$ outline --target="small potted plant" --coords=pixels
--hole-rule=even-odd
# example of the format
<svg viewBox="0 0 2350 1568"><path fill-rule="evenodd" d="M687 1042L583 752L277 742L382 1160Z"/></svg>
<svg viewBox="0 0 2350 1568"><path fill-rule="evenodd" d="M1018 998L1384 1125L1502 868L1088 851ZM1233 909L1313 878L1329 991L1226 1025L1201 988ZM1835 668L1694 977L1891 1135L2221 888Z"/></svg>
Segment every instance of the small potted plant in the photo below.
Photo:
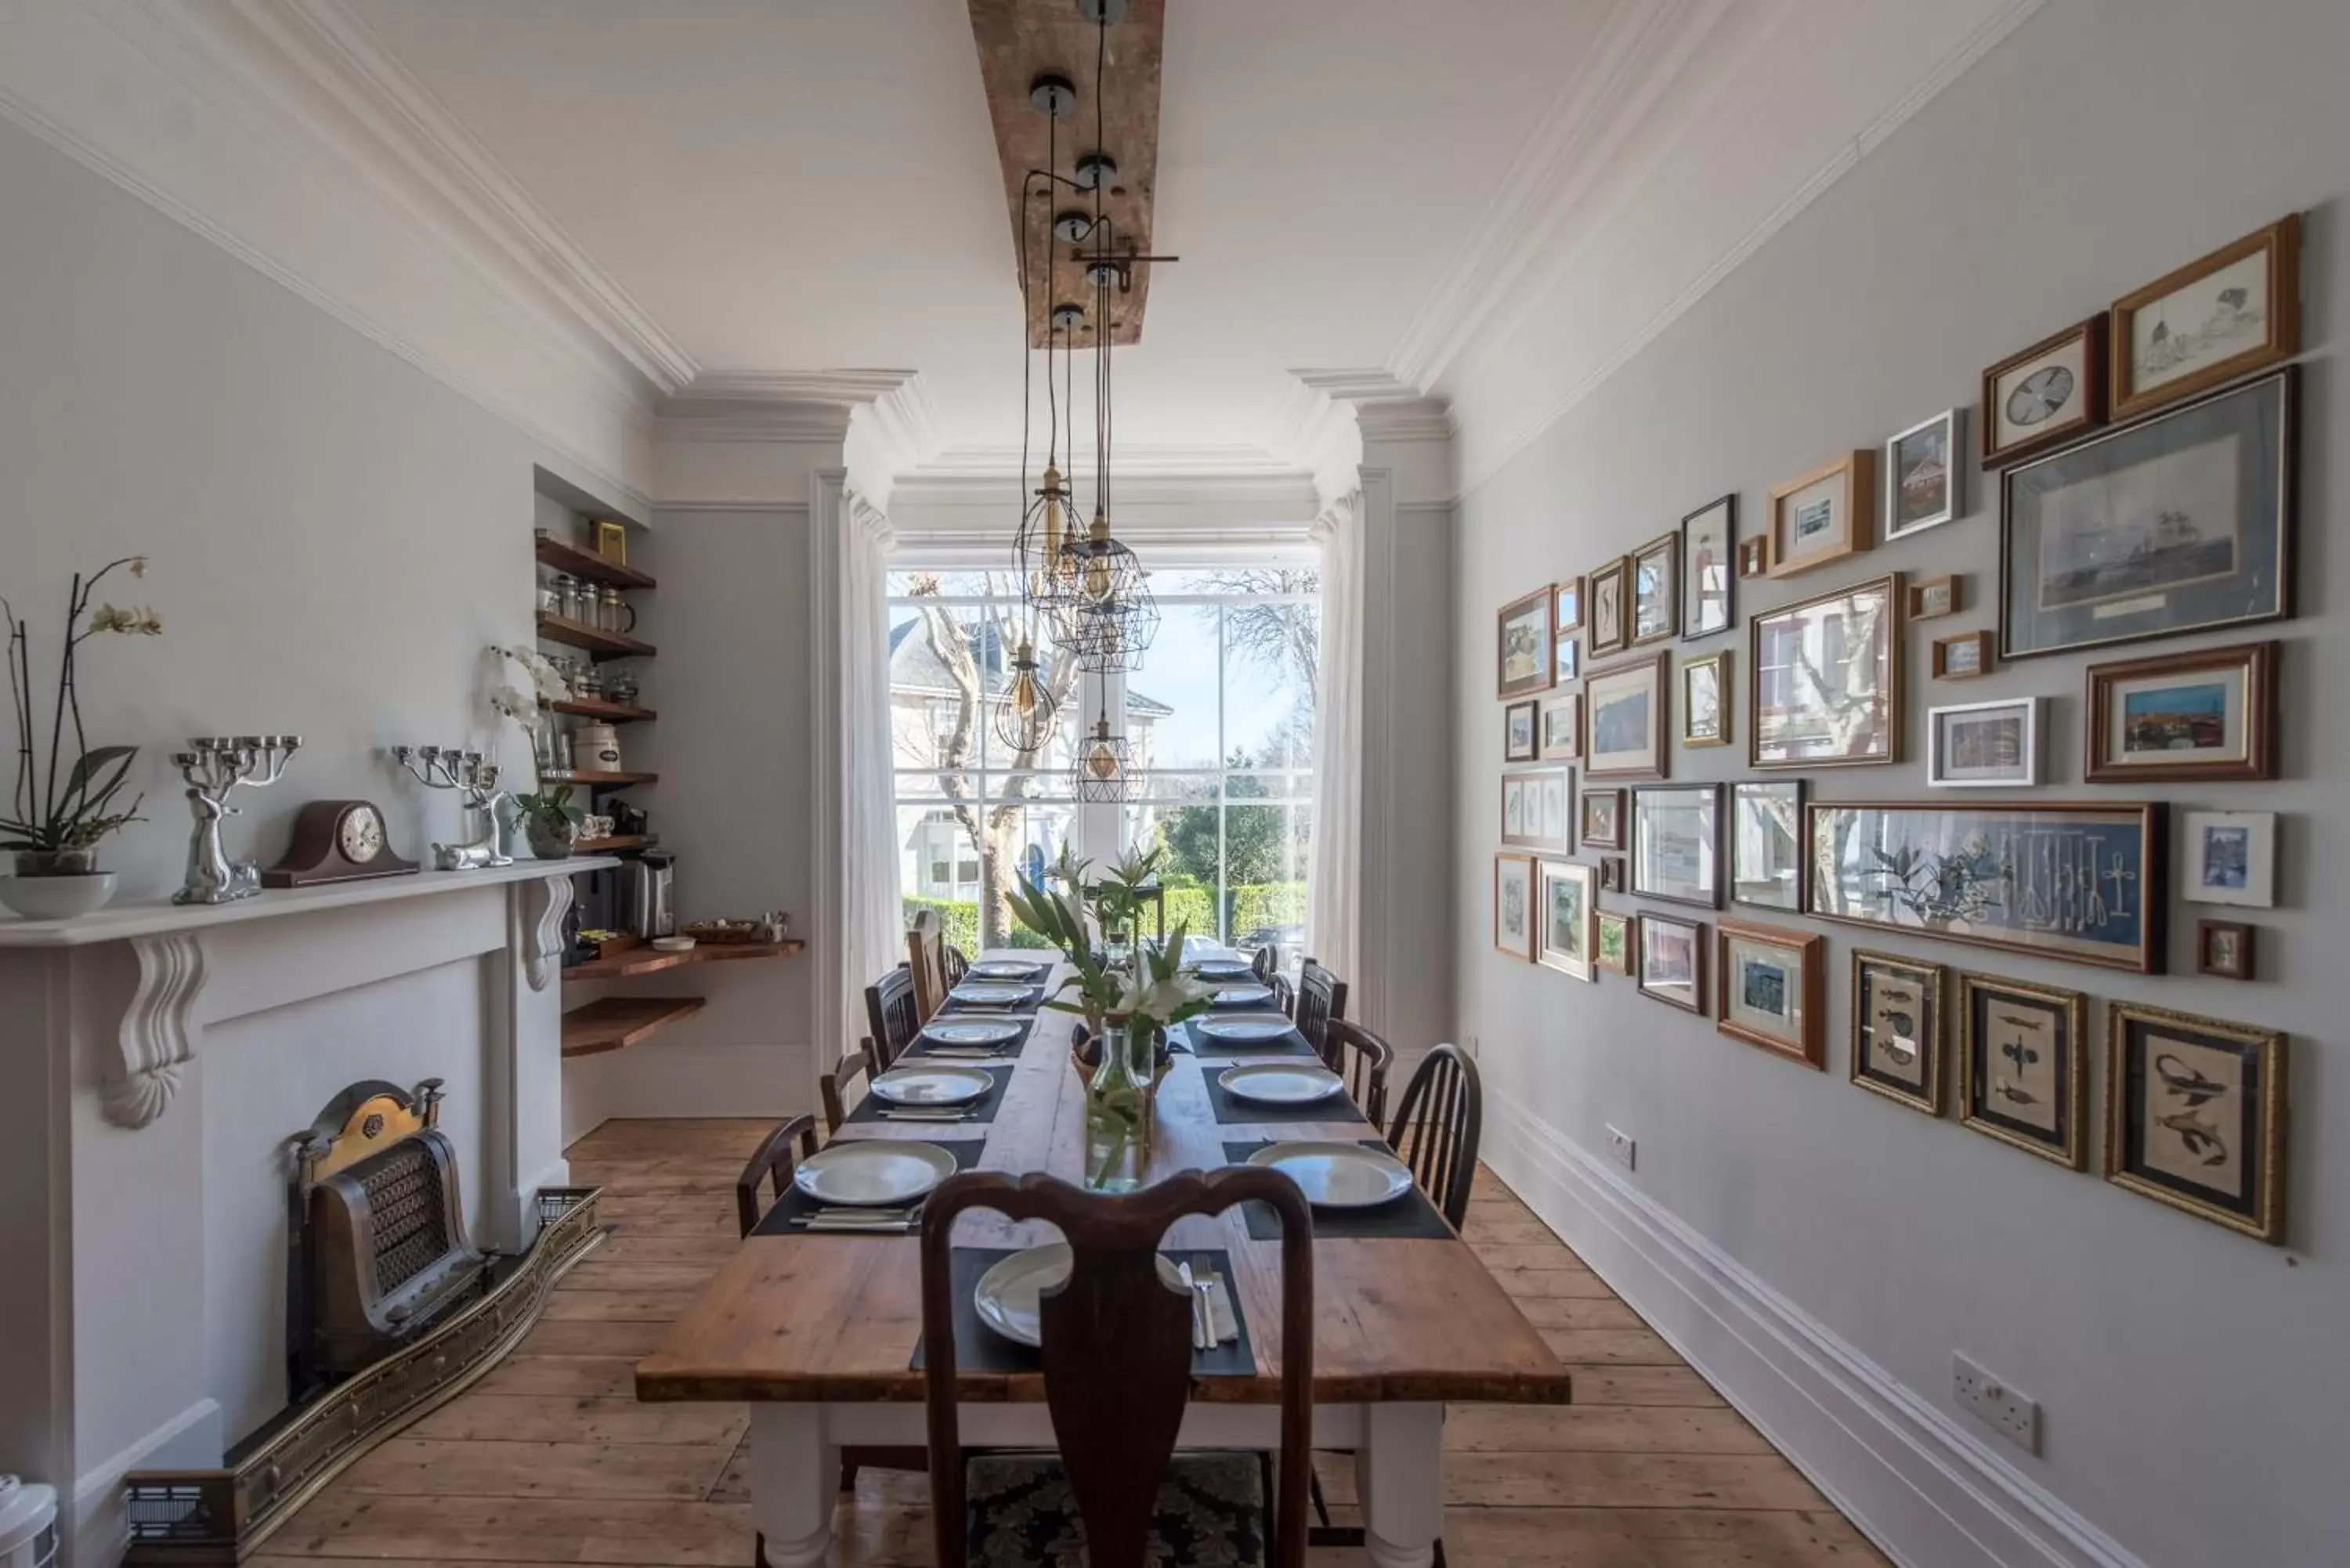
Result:
<svg viewBox="0 0 2350 1568"><path fill-rule="evenodd" d="M526 839L536 857L542 859L562 859L572 856L584 814L571 803L572 786L561 784L549 790L515 795L514 799L521 817Z"/></svg>
<svg viewBox="0 0 2350 1568"><path fill-rule="evenodd" d="M44 726L35 702L29 627L3 597L0 606L7 622L9 687L16 721L18 770L8 816L0 817L0 846L13 853L15 877L0 880L0 904L36 919L67 918L98 909L113 895L116 877L99 868L98 853L103 839L139 817L143 794L120 805L138 751L136 746L88 744L78 692L78 657L80 645L98 635L157 636L162 631L161 618L151 608L120 608L103 603L93 612L88 603L99 583L119 567L143 577L146 557L130 556L110 562L91 575L75 574L70 586L55 692Z"/></svg>

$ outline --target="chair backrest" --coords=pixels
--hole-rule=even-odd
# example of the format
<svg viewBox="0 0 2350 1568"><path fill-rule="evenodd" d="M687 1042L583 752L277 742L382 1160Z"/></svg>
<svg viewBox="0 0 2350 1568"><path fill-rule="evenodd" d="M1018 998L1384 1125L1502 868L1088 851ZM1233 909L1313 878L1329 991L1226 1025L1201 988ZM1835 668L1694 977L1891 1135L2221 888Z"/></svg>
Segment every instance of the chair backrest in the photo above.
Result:
<svg viewBox="0 0 2350 1568"><path fill-rule="evenodd" d="M1258 983L1271 985L1279 973L1279 953L1277 944L1269 944L1256 950L1251 960L1251 967L1253 977Z"/></svg>
<svg viewBox="0 0 2350 1568"><path fill-rule="evenodd" d="M869 1081L874 1070L874 1041L867 1036L857 1049L844 1054L833 1070L820 1076L818 1084L820 1100L827 1136L837 1133L847 1116L845 1094L861 1077Z"/></svg>
<svg viewBox="0 0 2350 1568"><path fill-rule="evenodd" d="M918 1011L912 972L901 965L865 989L875 1066L887 1069L912 1043L924 1022Z"/></svg>
<svg viewBox="0 0 2350 1568"><path fill-rule="evenodd" d="M816 1133L814 1118L805 1114L787 1120L768 1135L735 1182L735 1195L740 1235L747 1237L758 1222L760 1211L758 1189L763 1179L770 1180L774 1196L779 1199L789 1188L795 1161L816 1152Z"/></svg>
<svg viewBox="0 0 2350 1568"><path fill-rule="evenodd" d="M1170 1224L1187 1214L1217 1213L1243 1199L1263 1200L1280 1215L1283 1231L1280 1461L1274 1508L1276 1568L1301 1568L1305 1563L1311 1456L1313 1293L1311 1213L1294 1181L1271 1169L1233 1166L1205 1174L1186 1171L1130 1195L1098 1195L1042 1174L959 1172L936 1189L924 1207L920 1261L935 1561L954 1565L967 1562L967 1519L961 1446L949 1241L958 1216L973 1207L993 1210L1016 1221L1044 1220L1058 1227L1073 1251L1072 1272L1040 1305L1045 1399L1073 1499L1084 1521L1090 1568L1142 1568L1157 1494L1176 1443L1191 1379L1191 1305L1158 1276L1157 1250Z"/></svg>
<svg viewBox="0 0 2350 1568"><path fill-rule="evenodd" d="M968 974L971 960L959 947L949 943L943 950L943 969L945 983L949 991L962 983Z"/></svg>
<svg viewBox="0 0 2350 1568"><path fill-rule="evenodd" d="M1288 978L1275 971L1269 979L1263 981L1273 993L1273 1005L1281 1012L1295 1022L1296 1011L1296 993Z"/></svg>
<svg viewBox="0 0 2350 1568"><path fill-rule="evenodd" d="M1412 1170L1421 1188L1457 1231L1464 1225L1477 1161L1482 1125L1482 1086L1475 1063L1452 1044L1440 1044L1431 1048L1416 1069L1402 1096L1397 1116L1387 1136L1388 1144Z"/></svg>
<svg viewBox="0 0 2350 1568"><path fill-rule="evenodd" d="M1384 1124L1388 1073L1396 1055L1391 1046L1379 1036L1358 1024L1342 1020L1333 1020L1327 1026L1336 1061L1333 1067L1346 1079L1350 1095L1376 1129Z"/></svg>
<svg viewBox="0 0 2350 1568"><path fill-rule="evenodd" d="M917 914L908 932L909 966L913 978L919 1021L926 1023L944 1003L949 986L945 977L945 944L943 924L935 910L923 909Z"/></svg>
<svg viewBox="0 0 2350 1568"><path fill-rule="evenodd" d="M1339 1064L1326 1025L1330 1022L1344 1018L1348 986L1310 956L1303 961L1298 984L1294 1020L1298 1031L1335 1071Z"/></svg>

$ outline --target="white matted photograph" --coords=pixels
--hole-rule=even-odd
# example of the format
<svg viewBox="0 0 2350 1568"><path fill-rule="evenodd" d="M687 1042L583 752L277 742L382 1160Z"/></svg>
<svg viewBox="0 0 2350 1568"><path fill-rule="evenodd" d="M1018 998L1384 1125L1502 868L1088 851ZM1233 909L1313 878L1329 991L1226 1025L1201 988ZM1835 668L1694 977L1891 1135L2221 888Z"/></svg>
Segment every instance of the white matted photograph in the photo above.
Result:
<svg viewBox="0 0 2350 1568"><path fill-rule="evenodd" d="M1930 708L1928 716L1928 784L1936 787L2005 787L2035 785L2041 782L2041 740L2044 699L2033 697Z"/></svg>
<svg viewBox="0 0 2350 1568"><path fill-rule="evenodd" d="M2262 812L2189 811L2183 814L2186 841L2180 897L2189 902L2270 908L2275 904L2274 877L2278 814Z"/></svg>
<svg viewBox="0 0 2350 1568"><path fill-rule="evenodd" d="M1892 437L1886 445L1884 482L1884 536L1887 543L1950 521L1961 513L1961 498L1964 409L1953 407Z"/></svg>

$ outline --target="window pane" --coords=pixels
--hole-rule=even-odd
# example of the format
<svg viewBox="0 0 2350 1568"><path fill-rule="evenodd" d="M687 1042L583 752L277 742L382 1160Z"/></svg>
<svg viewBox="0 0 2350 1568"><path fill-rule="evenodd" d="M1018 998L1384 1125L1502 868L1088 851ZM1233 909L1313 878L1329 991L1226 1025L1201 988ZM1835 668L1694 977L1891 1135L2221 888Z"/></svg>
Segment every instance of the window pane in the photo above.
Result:
<svg viewBox="0 0 2350 1568"><path fill-rule="evenodd" d="M1044 947L1044 940L1019 927L1002 898L1020 877L1035 877L1056 857L1071 826L1071 809L1065 805L1012 803L1003 810L984 809L962 813L902 805L899 811L901 889L908 919L923 908L937 910L947 928L948 940L970 957L993 947Z"/></svg>
<svg viewBox="0 0 2350 1568"><path fill-rule="evenodd" d="M1285 961L1297 956L1305 939L1306 858L1310 831L1310 808L1303 805L1251 805L1225 807L1228 929L1232 942L1250 949L1278 944Z"/></svg>
<svg viewBox="0 0 2350 1568"><path fill-rule="evenodd" d="M1130 753L1146 771L1168 768L1215 769L1223 763L1219 733L1218 607L1170 607L1140 668L1128 677L1125 716Z"/></svg>
<svg viewBox="0 0 2350 1568"><path fill-rule="evenodd" d="M1230 765L1292 768L1311 766L1318 658L1318 609L1315 604L1250 598L1232 603L1225 610L1224 658L1225 751Z"/></svg>

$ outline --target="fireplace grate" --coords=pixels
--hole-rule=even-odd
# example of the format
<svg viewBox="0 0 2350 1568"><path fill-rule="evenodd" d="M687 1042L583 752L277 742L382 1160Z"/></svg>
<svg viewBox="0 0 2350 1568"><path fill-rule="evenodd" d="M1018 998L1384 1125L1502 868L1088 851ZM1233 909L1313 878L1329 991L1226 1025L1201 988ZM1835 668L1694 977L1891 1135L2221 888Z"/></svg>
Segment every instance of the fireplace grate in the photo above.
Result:
<svg viewBox="0 0 2350 1568"><path fill-rule="evenodd" d="M409 1140L388 1149L353 1171L365 1189L376 1231L376 1272L379 1291L387 1295L448 1254L452 1246L445 1221L449 1213L439 1164L419 1140Z"/></svg>

